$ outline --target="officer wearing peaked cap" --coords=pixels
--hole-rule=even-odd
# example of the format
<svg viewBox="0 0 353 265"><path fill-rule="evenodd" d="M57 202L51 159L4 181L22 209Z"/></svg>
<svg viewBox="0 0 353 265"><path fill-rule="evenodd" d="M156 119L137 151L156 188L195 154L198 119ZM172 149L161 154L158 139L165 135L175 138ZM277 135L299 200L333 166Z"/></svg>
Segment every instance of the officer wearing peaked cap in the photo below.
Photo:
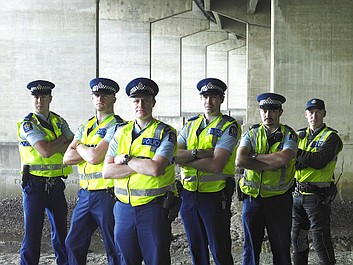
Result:
<svg viewBox="0 0 353 265"><path fill-rule="evenodd" d="M77 165L80 181L80 189L78 193L78 201L73 211L70 228L66 241L66 246L69 262L69 264L86 264L91 237L99 226L107 255L107 264L114 265L120 264L119 254L116 249L114 243L114 224L113 207L115 202L113 189L114 185L114 180L103 179L102 172L104 157L108 149L109 143L114 134L116 125L124 122L119 116L114 114L114 104L116 100L115 94L119 91L119 85L113 80L106 78L95 78L90 81L90 87L92 94L92 102L96 109L95 115L80 125L75 134L74 139L65 153L64 158L64 163L70 165Z"/></svg>
<svg viewBox="0 0 353 265"><path fill-rule="evenodd" d="M201 102L204 109L203 113L189 119L178 135L178 153L175 161L181 166L181 178L184 189L182 193L182 203L180 211L181 216L188 240L190 252L194 264L210 264L208 248L212 253L215 264L234 264L231 252L230 219L230 208L234 186L236 146L241 134L240 124L233 118L221 113L220 109L224 99L224 93L227 88L226 84L217 78L205 78L198 82L196 86L201 96Z"/></svg>
<svg viewBox="0 0 353 265"><path fill-rule="evenodd" d="M121 253L123 259L126 264L141 264L143 259L145 264L166 265L171 263L170 253L171 235L172 205L178 205L179 200L176 196L174 155L176 155L176 132L174 128L152 117L152 111L156 102L155 97L158 93L158 86L153 80L146 78L137 78L128 83L126 87L126 93L130 98L135 114L135 119L117 127L114 137L110 142L103 169L103 177L109 179L115 179L115 194L118 199L114 207L115 226L114 233L116 246Z"/></svg>
<svg viewBox="0 0 353 265"><path fill-rule="evenodd" d="M324 118L326 114L325 104L323 100L316 98L308 100L305 107L305 116L308 123L308 127L298 130L299 142L298 150L296 158L296 170L295 174L296 186L293 196L292 244L293 248L293 260L295 265L303 265L308 264L309 247L308 242L309 229L312 228L313 247L319 258L319 264L336 264L335 256L331 238L330 220L331 204L335 196L336 188L334 174L338 155L343 146L342 142L336 130L326 126L324 122Z"/></svg>
<svg viewBox="0 0 353 265"><path fill-rule="evenodd" d="M149 95L154 97L158 94L159 90L159 88L157 84L152 80L148 78L146 78L140 77L142 78L137 78L129 82L126 87L126 93L130 98L137 97L140 95Z"/></svg>
<svg viewBox="0 0 353 265"><path fill-rule="evenodd" d="M29 83L27 87L30 91L32 96L33 112L28 114L25 118L18 122L18 132L19 150L21 158L22 172L23 208L24 206L24 230L25 230L20 252L20 264L38 264L40 255L41 238L43 225L44 211L46 211L51 226L52 232L56 236L52 238L52 243L56 258L57 264L68 264L67 256L65 248L65 240L67 232L67 204L64 193L65 185L62 179L67 177L72 171L72 167L63 165L63 154L74 136L65 120L61 116L50 111L50 104L52 100L51 90L56 86L51 82L44 80L36 80Z"/></svg>
<svg viewBox="0 0 353 265"><path fill-rule="evenodd" d="M36 80L29 83L28 82L27 88L31 91L31 95L50 95L52 90L55 86L52 82L44 80Z"/></svg>
<svg viewBox="0 0 353 265"><path fill-rule="evenodd" d="M264 232L266 228L269 237L274 260L276 264L287 265L291 264L290 250L292 197L291 193L294 185L295 160L295 156L297 149L297 134L289 127L280 123L280 117L283 112L282 105L286 100L284 96L274 93L264 93L257 96L257 100L259 103L260 114L262 122L253 126L242 136L237 153L236 161L238 168L246 168L246 175L241 178L239 182L240 188L243 193L243 202L242 219L244 231L244 245L243 264L259 264L261 247L264 237Z"/></svg>

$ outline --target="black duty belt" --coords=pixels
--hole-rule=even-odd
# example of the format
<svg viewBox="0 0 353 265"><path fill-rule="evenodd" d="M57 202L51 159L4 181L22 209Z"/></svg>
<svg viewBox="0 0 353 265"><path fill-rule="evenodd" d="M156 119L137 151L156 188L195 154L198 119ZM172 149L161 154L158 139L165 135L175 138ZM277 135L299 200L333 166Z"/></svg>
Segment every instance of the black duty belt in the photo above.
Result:
<svg viewBox="0 0 353 265"><path fill-rule="evenodd" d="M314 185L310 183L301 183L297 182L296 185L296 190L300 192L309 193L315 193L319 192L324 191L328 188L326 187L321 188Z"/></svg>
<svg viewBox="0 0 353 265"><path fill-rule="evenodd" d="M48 177L38 176L30 174L30 179L34 179L34 180L47 183L48 182L52 183L53 184L54 184L61 179L61 176L57 177Z"/></svg>
<svg viewBox="0 0 353 265"><path fill-rule="evenodd" d="M109 188L101 189L90 190L86 189L90 192L97 192L101 191L108 192L109 194L109 192L113 193L114 192L114 188L112 187Z"/></svg>

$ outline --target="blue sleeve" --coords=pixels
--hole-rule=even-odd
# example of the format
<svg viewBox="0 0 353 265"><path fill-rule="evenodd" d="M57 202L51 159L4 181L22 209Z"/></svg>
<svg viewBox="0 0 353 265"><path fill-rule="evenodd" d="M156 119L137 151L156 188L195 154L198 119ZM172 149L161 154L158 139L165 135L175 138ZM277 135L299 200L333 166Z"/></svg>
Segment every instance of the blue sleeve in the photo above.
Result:
<svg viewBox="0 0 353 265"><path fill-rule="evenodd" d="M74 140L79 141L81 141L83 133L84 127L82 124L76 131L74 138Z"/></svg>
<svg viewBox="0 0 353 265"><path fill-rule="evenodd" d="M187 139L186 128L186 124L180 131L178 135L177 140L178 144L179 144L185 147L186 149L187 145Z"/></svg>
<svg viewBox="0 0 353 265"><path fill-rule="evenodd" d="M241 138L239 145L239 147L243 147L247 148L252 149L251 144L249 131L248 131L244 133Z"/></svg>
<svg viewBox="0 0 353 265"><path fill-rule="evenodd" d="M116 137L114 137L109 141L109 145L106 155L107 156L115 157L118 152L118 143Z"/></svg>
<svg viewBox="0 0 353 265"><path fill-rule="evenodd" d="M231 153L233 152L236 145L238 141L238 135L233 133L235 132L237 133L238 131L236 127L236 125L231 125L225 130L219 140L218 140L216 145L215 148L221 148L226 150L230 152Z"/></svg>
<svg viewBox="0 0 353 265"><path fill-rule="evenodd" d="M171 162L173 158L174 154L174 150L176 143L176 136L175 132L171 130L163 137L160 145L157 149L155 155L163 156L163 157L167 158L169 162Z"/></svg>
<svg viewBox="0 0 353 265"><path fill-rule="evenodd" d="M108 128L107 127L107 131L106 134L102 140L107 141L105 142L110 142L110 141L113 137L115 132L116 124L114 124Z"/></svg>
<svg viewBox="0 0 353 265"><path fill-rule="evenodd" d="M298 146L298 139L296 134L294 133L290 133L286 135L283 144L283 150L288 149L290 149L294 151L295 152L297 152Z"/></svg>
<svg viewBox="0 0 353 265"><path fill-rule="evenodd" d="M36 125L29 121L26 121L22 123L20 127L20 134L22 138L27 140L31 146L33 146L38 142L43 140L47 140L45 138L45 136Z"/></svg>
<svg viewBox="0 0 353 265"><path fill-rule="evenodd" d="M65 119L61 118L63 123L61 129L62 133L64 134L66 138L70 139L75 136L74 135L74 134L70 129L68 125L68 124Z"/></svg>

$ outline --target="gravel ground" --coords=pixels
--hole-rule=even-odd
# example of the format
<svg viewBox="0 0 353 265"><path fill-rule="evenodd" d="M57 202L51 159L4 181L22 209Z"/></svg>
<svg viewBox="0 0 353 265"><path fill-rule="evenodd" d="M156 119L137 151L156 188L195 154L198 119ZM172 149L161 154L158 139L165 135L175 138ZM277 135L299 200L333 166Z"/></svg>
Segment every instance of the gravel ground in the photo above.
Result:
<svg viewBox="0 0 353 265"><path fill-rule="evenodd" d="M0 264L12 265L13 264L19 264L19 250L22 238L23 226L22 197L5 197L0 199L1 203L0 212ZM332 231L333 241L336 253L337 264L346 265L353 265L353 203L350 201L337 201L332 205ZM178 265L191 264L186 237L180 220L178 217L173 223L173 240L171 248L172 264ZM232 208L233 215L231 228L233 247L233 255L235 264L241 264L241 260L243 239L241 225L241 203L234 201ZM106 260L102 241L98 230L92 239L87 265L100 265L106 264ZM50 243L50 233L48 221L46 221L43 234L40 264L55 264L54 257ZM263 245L261 259L261 264L265 265L272 264L272 257L269 246L268 240L265 240ZM318 264L317 256L311 248L309 259L309 264L314 265ZM68 198L69 210L70 214L75 204L76 198Z"/></svg>

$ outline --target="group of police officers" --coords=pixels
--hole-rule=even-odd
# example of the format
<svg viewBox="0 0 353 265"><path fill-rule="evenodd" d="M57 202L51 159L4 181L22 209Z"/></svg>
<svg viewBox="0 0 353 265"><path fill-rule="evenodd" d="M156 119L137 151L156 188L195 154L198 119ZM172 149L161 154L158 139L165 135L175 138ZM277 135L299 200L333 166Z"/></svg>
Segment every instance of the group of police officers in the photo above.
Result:
<svg viewBox="0 0 353 265"><path fill-rule="evenodd" d="M335 260L330 231L330 206L335 194L334 172L338 154L342 148L342 143L336 131L326 126L323 120L326 114L324 101L315 98L308 101L305 108L305 113L309 126L296 132L288 126L280 123L285 97L274 93L263 93L258 96L261 123L254 125L242 135L239 123L232 117L222 114L220 108L225 96L226 84L217 78L204 78L196 86L199 91L204 112L189 119L179 133L171 126L153 117L153 109L159 89L158 85L150 78L137 78L128 83L125 90L131 101L135 119L127 122L114 113L114 104L120 87L115 81L105 78L94 78L90 83L92 99L96 112L93 117L81 124L74 135L64 119L49 109L52 98L53 83L45 80L36 80L26 85L32 94L33 111L18 123L18 137L22 168L22 184L24 219L24 237L20 252L20 264L25 265L39 264L41 239L45 210L51 226L51 238L57 264L86 264L91 237L99 226L105 247L108 264L147 265L170 265L171 224L179 212L186 232L192 263L198 265L210 264L210 251L215 264L234 265L231 248L230 222L232 196L236 188L238 199L243 201L242 219L244 232L243 264L260 264L260 252L266 229L273 254L273 263L283 265L291 264L290 249L292 245L294 265L308 264L309 245L308 232L312 230L313 246L319 257L321 264L334 264ZM72 214L69 232L67 234L67 219L68 209L64 193L65 185L64 180L72 171L72 165L77 165L80 186L77 203ZM175 179L176 164L181 168L181 181ZM245 173L239 178L234 178L237 167Z"/></svg>

